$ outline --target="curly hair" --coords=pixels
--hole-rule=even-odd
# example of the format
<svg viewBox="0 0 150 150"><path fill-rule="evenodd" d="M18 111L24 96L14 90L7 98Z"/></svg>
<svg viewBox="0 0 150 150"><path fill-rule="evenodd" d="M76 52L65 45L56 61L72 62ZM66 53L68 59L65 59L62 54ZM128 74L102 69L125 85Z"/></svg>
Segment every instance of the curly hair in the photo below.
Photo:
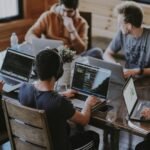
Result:
<svg viewBox="0 0 150 150"><path fill-rule="evenodd" d="M135 2L134 2L126 1L128 2L124 2L116 6L115 11L116 14L120 14L124 16L124 20L126 23L130 23L134 26L136 27L140 27L143 21L143 11L141 7Z"/></svg>

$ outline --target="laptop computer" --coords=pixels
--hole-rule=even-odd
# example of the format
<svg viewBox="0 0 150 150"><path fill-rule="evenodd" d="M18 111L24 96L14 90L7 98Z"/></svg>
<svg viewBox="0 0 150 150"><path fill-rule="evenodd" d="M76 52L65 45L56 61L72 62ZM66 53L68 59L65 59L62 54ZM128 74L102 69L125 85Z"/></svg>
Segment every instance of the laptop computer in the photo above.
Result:
<svg viewBox="0 0 150 150"><path fill-rule="evenodd" d="M36 56L39 52L47 47L52 48L58 48L59 46L63 46L64 45L63 41L59 40L55 40L42 38L33 38L32 41L32 54L30 55Z"/></svg>
<svg viewBox="0 0 150 150"><path fill-rule="evenodd" d="M71 88L79 92L84 97L86 98L81 99L78 97L73 99L72 102L74 106L80 109L82 109L84 105L84 103L88 95L93 95L99 98L100 98L100 102L104 103L106 99L107 99L109 83L110 78L111 74L111 71L107 69L96 67L88 65L83 64L76 62L75 65L74 72L72 80ZM92 109L96 109L97 106L94 106L96 107Z"/></svg>
<svg viewBox="0 0 150 150"><path fill-rule="evenodd" d="M150 108L150 101L146 100L142 100L138 99L138 98L134 84L133 78L131 76L126 83L123 89L123 95L127 109L129 117L129 119L136 121L150 121L150 120L145 120L141 115L141 111L146 107Z"/></svg>
<svg viewBox="0 0 150 150"><path fill-rule="evenodd" d="M9 48L6 53L2 66L0 72L0 80L3 80L5 83L3 89L4 92L10 92L20 87L23 82L28 82L32 68L33 61L34 61L33 57L19 52L11 49Z"/></svg>
<svg viewBox="0 0 150 150"><path fill-rule="evenodd" d="M102 60L98 59L88 56L84 57L82 57L78 59L77 58L77 62L81 62L85 64L87 64L93 66L104 68L112 71L111 72L110 82L116 84L123 86L125 83L125 79L123 73L123 67L121 65L112 63Z"/></svg>

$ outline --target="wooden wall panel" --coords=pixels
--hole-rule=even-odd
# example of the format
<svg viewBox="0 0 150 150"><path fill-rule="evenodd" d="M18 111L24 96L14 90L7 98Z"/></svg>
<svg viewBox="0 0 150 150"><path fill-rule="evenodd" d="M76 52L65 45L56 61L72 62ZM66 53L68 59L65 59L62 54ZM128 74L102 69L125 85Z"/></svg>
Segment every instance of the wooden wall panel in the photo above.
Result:
<svg viewBox="0 0 150 150"><path fill-rule="evenodd" d="M25 41L24 40L24 36L27 31L30 27L40 15L41 13L47 9L48 1L49 0L23 0L23 5L24 5L23 9L24 13L24 18L20 20L12 21L5 23L0 23L0 50L3 50L7 48L10 44L10 36L12 32L16 32L19 38L19 42Z"/></svg>
<svg viewBox="0 0 150 150"><path fill-rule="evenodd" d="M88 11L92 12L92 30L93 36L99 36L104 37L111 38L114 36L115 32L117 29L117 25L116 18L113 14L113 11L116 5L122 2L120 1L122 0L108 0L110 1L102 0L81 0L80 3L80 10L84 11ZM143 22L146 26L150 27L150 5L140 4L143 8L144 12L144 20Z"/></svg>

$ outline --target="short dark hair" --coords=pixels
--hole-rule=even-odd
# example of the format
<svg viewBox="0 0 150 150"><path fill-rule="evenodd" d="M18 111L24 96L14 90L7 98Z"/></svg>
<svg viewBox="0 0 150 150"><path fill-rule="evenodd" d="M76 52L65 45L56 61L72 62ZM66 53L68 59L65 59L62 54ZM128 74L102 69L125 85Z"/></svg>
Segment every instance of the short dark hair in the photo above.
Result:
<svg viewBox="0 0 150 150"><path fill-rule="evenodd" d="M115 12L118 14L120 14L124 16L124 20L126 23L130 23L134 26L136 27L140 27L143 21L143 12L141 7L135 2L131 2L127 1L129 2L124 2L120 4L115 8Z"/></svg>
<svg viewBox="0 0 150 150"><path fill-rule="evenodd" d="M38 53L37 57L36 55L35 65L38 76L40 80L48 80L52 78L52 77L56 77L60 67L60 63L61 63L60 57L56 51L54 50L56 49L45 49Z"/></svg>
<svg viewBox="0 0 150 150"><path fill-rule="evenodd" d="M64 4L67 8L70 8L77 9L79 4L79 0L60 0L60 4Z"/></svg>

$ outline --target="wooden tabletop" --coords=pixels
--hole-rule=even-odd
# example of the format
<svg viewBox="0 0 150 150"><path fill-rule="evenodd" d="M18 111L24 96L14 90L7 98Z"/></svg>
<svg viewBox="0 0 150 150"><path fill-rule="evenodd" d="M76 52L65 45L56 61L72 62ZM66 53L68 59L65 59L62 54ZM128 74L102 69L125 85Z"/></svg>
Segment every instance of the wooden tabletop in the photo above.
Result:
<svg viewBox="0 0 150 150"><path fill-rule="evenodd" d="M132 121L128 119L128 115L126 105L125 105L122 93L122 89L123 87L115 85L110 85L112 86L111 90L112 96L113 97L109 99L109 101L108 105L114 106L112 107L114 108L109 111L104 112L98 111L94 113L91 120L91 124L92 124L98 127L105 128L106 126L111 128L113 129L124 130L143 137L148 133L146 132L150 132L150 124L148 121L147 123L143 122ZM138 98L148 100L150 100L150 77L144 77L146 78L142 78L135 80L136 89L138 96Z"/></svg>

